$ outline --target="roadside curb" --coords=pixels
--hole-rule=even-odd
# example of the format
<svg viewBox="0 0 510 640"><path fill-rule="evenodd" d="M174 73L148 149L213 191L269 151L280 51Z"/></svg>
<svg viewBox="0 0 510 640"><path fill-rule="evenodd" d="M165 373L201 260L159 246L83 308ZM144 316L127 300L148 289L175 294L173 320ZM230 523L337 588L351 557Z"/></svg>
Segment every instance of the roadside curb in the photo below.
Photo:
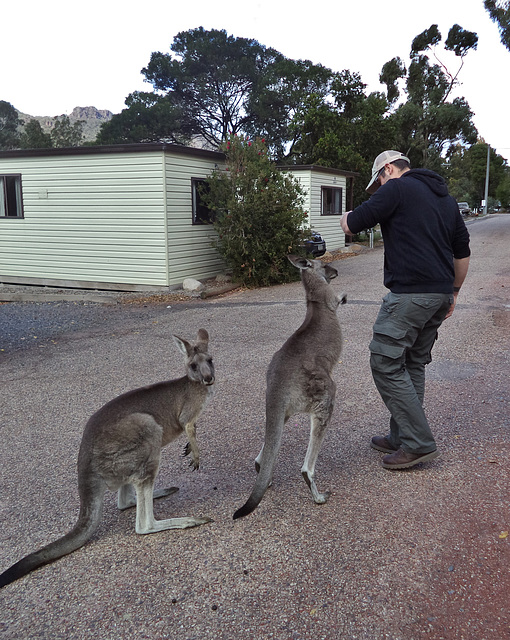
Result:
<svg viewBox="0 0 510 640"><path fill-rule="evenodd" d="M9 293L0 293L0 302L63 302L90 302L106 304L117 304L118 302L116 298L110 295L104 295L89 293L82 295L78 294L52 293Z"/></svg>

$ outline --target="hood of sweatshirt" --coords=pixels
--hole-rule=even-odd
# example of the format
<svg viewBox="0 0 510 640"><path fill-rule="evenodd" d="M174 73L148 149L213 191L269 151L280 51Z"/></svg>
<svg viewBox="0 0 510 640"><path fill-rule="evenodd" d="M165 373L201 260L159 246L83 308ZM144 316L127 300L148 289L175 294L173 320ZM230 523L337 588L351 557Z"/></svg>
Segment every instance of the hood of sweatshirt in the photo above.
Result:
<svg viewBox="0 0 510 640"><path fill-rule="evenodd" d="M426 184L434 194L441 197L448 195L448 188L443 178L433 171L426 169L412 169L402 174L401 179L416 179Z"/></svg>

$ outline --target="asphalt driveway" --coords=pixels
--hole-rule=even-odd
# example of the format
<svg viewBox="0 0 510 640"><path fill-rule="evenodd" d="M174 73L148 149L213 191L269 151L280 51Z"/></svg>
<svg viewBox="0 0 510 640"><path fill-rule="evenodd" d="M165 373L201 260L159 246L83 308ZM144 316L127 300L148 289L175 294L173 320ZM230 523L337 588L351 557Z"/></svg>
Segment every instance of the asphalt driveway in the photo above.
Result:
<svg viewBox="0 0 510 640"><path fill-rule="evenodd" d="M157 519L179 515L208 515L215 521L194 529L139 536L134 533L134 510L118 512L114 494L107 495L102 523L90 542L76 552L0 590L0 638L17 639L328 640L504 640L510 637L510 535L509 482L510 430L508 379L510 356L510 215L493 215L469 224L473 254L470 271L453 317L444 323L428 369L426 409L442 455L436 460L404 472L383 470L378 453L369 448L370 436L385 433L389 416L372 383L367 359L371 329L382 295L382 248L339 261L340 276L332 286L347 293L348 303L338 310L346 344L336 371L338 402L316 469L318 489L333 492L326 505L314 504L300 473L308 438L308 418L296 415L288 423L273 485L254 514L234 522L231 515L248 498L254 479L253 461L263 441L265 371L272 355L305 317L301 283L251 291L240 291L207 300L111 305L88 302L14 303L0 304L0 518L0 570L69 530L77 517L76 458L85 419L103 403L127 389L182 375L181 356L170 336L193 337L200 326L209 330L217 372L217 392L198 425L202 469L193 473L180 455L184 437L165 449L158 486L178 485L181 491L154 504Z"/></svg>

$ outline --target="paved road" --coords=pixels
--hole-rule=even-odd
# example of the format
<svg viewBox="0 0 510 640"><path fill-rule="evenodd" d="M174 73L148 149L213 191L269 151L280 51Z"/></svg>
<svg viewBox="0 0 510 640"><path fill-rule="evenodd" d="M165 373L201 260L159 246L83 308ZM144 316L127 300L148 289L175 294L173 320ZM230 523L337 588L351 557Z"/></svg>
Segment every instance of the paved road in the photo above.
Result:
<svg viewBox="0 0 510 640"><path fill-rule="evenodd" d="M231 513L245 501L254 480L253 460L261 446L264 417L264 374L271 355L303 320L304 302L300 283L240 293L203 301L142 306L61 303L0 305L1 339L0 558L1 569L72 527L78 511L75 461L85 419L104 402L126 389L181 374L182 362L170 334L190 336L201 326L209 330L218 373L217 395L198 424L203 468L193 474L179 455L183 441L170 444L163 457L159 485L177 484L181 491L156 504L157 517L207 514L214 523L187 531L135 536L133 511L117 512L113 494L107 496L102 524L90 542L76 552L0 591L0 639L146 639L407 640L503 640L510 637L509 591L510 543L509 479L510 428L508 391L510 307L510 215L494 215L470 224L473 253L470 272L453 317L444 324L429 367L426 407L443 456L427 465L404 472L390 472L379 467L380 455L367 446L372 435L386 432L387 413L371 382L367 345L382 294L382 249L339 261L335 289L348 293L349 303L339 310L346 343L336 374L339 391L333 421L317 466L318 487L333 491L327 505L315 506L299 473L308 438L307 420L301 415L289 420L273 486L253 515L233 523Z"/></svg>

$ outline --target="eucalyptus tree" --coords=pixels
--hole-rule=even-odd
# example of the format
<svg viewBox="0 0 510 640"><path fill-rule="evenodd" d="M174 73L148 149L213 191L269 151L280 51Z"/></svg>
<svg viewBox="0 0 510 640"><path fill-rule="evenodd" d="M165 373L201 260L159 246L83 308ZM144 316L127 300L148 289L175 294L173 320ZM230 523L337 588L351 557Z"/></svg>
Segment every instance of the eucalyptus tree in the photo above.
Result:
<svg viewBox="0 0 510 640"><path fill-rule="evenodd" d="M20 147L24 149L49 148L53 147L53 141L50 133L45 133L39 121L35 119L31 119L25 126L20 137Z"/></svg>
<svg viewBox="0 0 510 640"><path fill-rule="evenodd" d="M190 144L193 134L193 121L180 106L173 105L167 97L148 92L134 92L127 97L125 103L127 108L107 122L103 123L95 141L96 144L120 144L158 142L167 142L177 144Z"/></svg>
<svg viewBox="0 0 510 640"><path fill-rule="evenodd" d="M392 121L386 117L389 105L384 94L377 92L366 94L366 87L358 73L344 70L335 74L331 83L331 91L328 100L314 94L309 96L302 109L295 117L292 126L299 135L294 148L294 161L298 164L316 164L360 173L360 179L354 182L354 199L357 204L367 197L364 188L369 179L373 159L385 148L394 147L395 133Z"/></svg>
<svg viewBox="0 0 510 640"><path fill-rule="evenodd" d="M469 148L466 153L471 184L471 198L472 202L475 206L479 206L481 201L484 197L487 163L487 144L484 142L478 142ZM508 174L505 159L491 148L489 155L489 175L488 196L495 198L498 187Z"/></svg>
<svg viewBox="0 0 510 640"><path fill-rule="evenodd" d="M98 142L165 140L185 142L195 138L199 143L216 149L231 135L264 136L274 157L280 157L288 153L294 141L289 123L310 93L327 96L332 72L324 67L307 61L288 59L273 48L268 48L253 39L237 38L222 30L206 30L202 27L176 34L171 47L171 53L153 52L149 62L141 72L154 91L130 94L126 101L127 108L104 125L98 138Z"/></svg>
<svg viewBox="0 0 510 640"><path fill-rule="evenodd" d="M446 177L450 193L459 201L467 201L474 208L479 207L485 194L485 185L487 165L487 143L481 140L468 148L460 144L450 149L446 170ZM510 169L506 163L506 159L491 148L489 156L489 186L488 193L489 197L502 201L503 206L506 206L507 197L506 193L510 176Z"/></svg>
<svg viewBox="0 0 510 640"><path fill-rule="evenodd" d="M0 100L0 150L7 150L19 148L20 138L19 128L24 122L19 118L18 113L12 104L6 101Z"/></svg>
<svg viewBox="0 0 510 640"><path fill-rule="evenodd" d="M469 51L476 49L478 40L476 33L466 31L456 24L450 29L443 49L454 53L461 63L455 73L449 70L437 55L437 49L442 37L437 25L433 25L415 37L412 42L409 69L400 57L393 58L383 66L380 76L380 81L387 86L387 98L393 109L391 116L397 133L395 145L410 157L412 163L425 167L441 170L442 158L450 145L460 142L472 145L476 140L477 132L472 120L473 113L464 97L457 97L449 101L452 91L458 84L458 77L464 63L464 59ZM398 105L402 82L406 100ZM436 62L430 60L431 55Z"/></svg>
<svg viewBox="0 0 510 640"><path fill-rule="evenodd" d="M83 140L83 121L79 120L72 123L68 115L64 115L56 117L51 133L51 137L54 147L71 147L80 146Z"/></svg>
<svg viewBox="0 0 510 640"><path fill-rule="evenodd" d="M510 0L484 0L484 5L492 20L497 24L500 34L502 44L510 51Z"/></svg>

